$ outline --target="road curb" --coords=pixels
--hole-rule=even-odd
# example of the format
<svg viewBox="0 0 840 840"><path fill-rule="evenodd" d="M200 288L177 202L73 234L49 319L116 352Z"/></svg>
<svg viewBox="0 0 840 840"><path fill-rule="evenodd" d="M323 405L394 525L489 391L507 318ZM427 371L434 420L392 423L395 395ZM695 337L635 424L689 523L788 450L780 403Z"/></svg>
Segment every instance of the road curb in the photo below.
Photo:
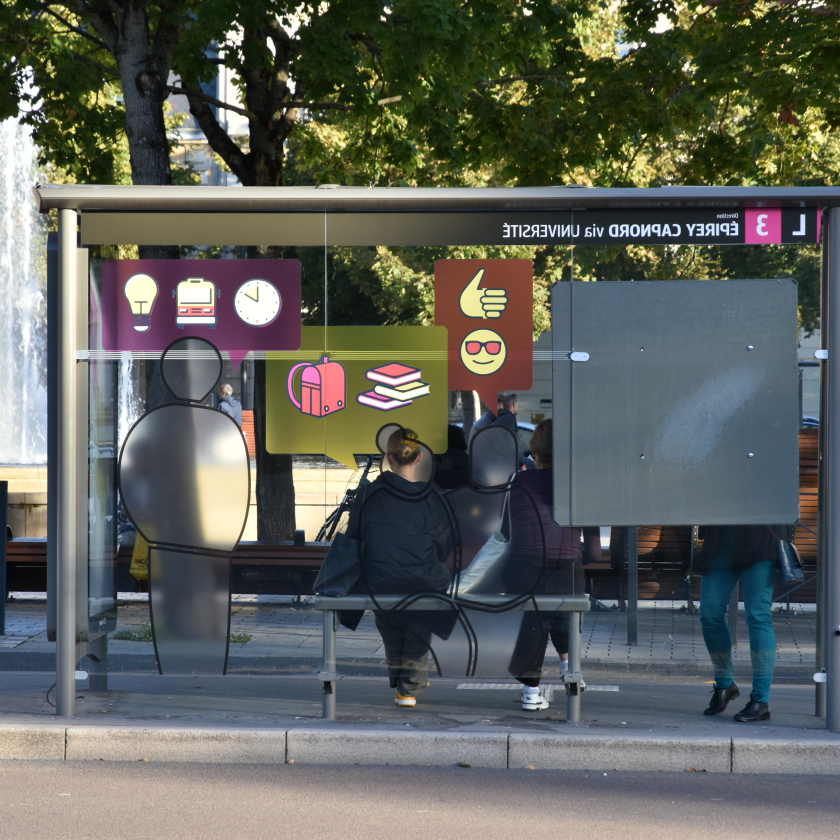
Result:
<svg viewBox="0 0 840 840"><path fill-rule="evenodd" d="M184 729L139 727L102 727L81 725L67 728L65 759L71 760L140 761L208 763L283 764L286 760L286 730L250 730L207 728Z"/></svg>
<svg viewBox="0 0 840 840"><path fill-rule="evenodd" d="M303 764L425 765L444 766L463 764L478 767L505 769L508 765L508 732L458 733L390 730L358 731L343 729L322 728L318 729L288 729L287 758Z"/></svg>
<svg viewBox="0 0 840 840"><path fill-rule="evenodd" d="M0 760L60 760L65 758L65 752L66 726L30 726L11 724L0 724Z"/></svg>
<svg viewBox="0 0 840 840"><path fill-rule="evenodd" d="M732 742L732 771L736 773L756 774L771 773L840 775L840 741L810 739L768 740L756 738L734 738Z"/></svg>
<svg viewBox="0 0 840 840"><path fill-rule="evenodd" d="M627 734L619 736L605 735L579 735L511 733L509 737L509 768L532 767L536 769L577 769L651 771L684 771L731 772L731 739L719 737L699 737L688 739Z"/></svg>
<svg viewBox="0 0 840 840"><path fill-rule="evenodd" d="M500 769L584 770L601 771L676 771L840 775L840 738L828 732L822 737L789 738L697 736L675 737L673 733L590 732L532 733L513 731L407 731L395 728L359 729L337 726L249 729L208 727L53 725L0 724L0 760L86 760L212 763L329 765L370 765L467 766Z"/></svg>

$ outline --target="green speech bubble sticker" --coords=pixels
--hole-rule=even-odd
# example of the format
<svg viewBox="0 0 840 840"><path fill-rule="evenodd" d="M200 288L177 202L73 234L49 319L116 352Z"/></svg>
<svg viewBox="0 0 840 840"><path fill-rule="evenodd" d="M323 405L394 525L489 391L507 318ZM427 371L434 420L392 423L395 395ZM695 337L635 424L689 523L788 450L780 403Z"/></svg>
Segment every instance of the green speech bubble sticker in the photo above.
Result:
<svg viewBox="0 0 840 840"><path fill-rule="evenodd" d="M266 448L272 454L325 454L351 468L356 468L354 454L376 453L376 433L386 423L396 423L415 432L437 454L447 450L447 331L445 327L303 327L300 350L291 352L267 352L266 411Z"/></svg>

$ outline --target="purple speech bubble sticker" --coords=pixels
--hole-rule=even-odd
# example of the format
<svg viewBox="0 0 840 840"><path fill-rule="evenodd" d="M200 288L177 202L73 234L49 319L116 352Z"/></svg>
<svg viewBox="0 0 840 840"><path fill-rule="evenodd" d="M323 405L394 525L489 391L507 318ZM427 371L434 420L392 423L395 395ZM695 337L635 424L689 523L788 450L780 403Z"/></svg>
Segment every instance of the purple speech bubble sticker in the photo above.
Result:
<svg viewBox="0 0 840 840"><path fill-rule="evenodd" d="M102 345L105 350L162 352L173 340L188 336L199 336L228 352L235 369L251 350L284 351L300 349L301 268L298 260L107 260L102 265Z"/></svg>

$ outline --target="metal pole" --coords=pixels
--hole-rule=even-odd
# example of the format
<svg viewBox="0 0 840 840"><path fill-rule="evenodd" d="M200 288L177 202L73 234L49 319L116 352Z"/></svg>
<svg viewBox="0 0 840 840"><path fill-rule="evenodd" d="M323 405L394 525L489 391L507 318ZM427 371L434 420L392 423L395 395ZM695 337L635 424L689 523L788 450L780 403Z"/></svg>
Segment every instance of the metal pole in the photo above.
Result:
<svg viewBox="0 0 840 840"><path fill-rule="evenodd" d="M815 670L819 672L825 668L825 651L827 643L828 544L830 532L830 523L826 515L828 498L826 475L826 459L828 436L827 420L828 392L828 374L826 360L819 361L820 370L820 398L819 405L817 515L817 593ZM821 285L820 290L821 298L820 347L827 352L830 338L828 263L830 244L829 230L827 224L822 231ZM826 717L826 684L818 681L815 685L815 716Z"/></svg>
<svg viewBox="0 0 840 840"><path fill-rule="evenodd" d="M337 613L332 610L325 610L323 614L323 667L324 671L323 678L323 710L322 717L326 720L334 720L336 716L336 697L335 693L336 685L335 677L336 663L336 623Z"/></svg>
<svg viewBox="0 0 840 840"><path fill-rule="evenodd" d="M637 624L638 592L638 527L627 527L628 584L627 615L627 645L637 645L638 641Z"/></svg>
<svg viewBox="0 0 840 840"><path fill-rule="evenodd" d="M581 667L581 633L582 613L570 612L569 617L569 630L568 673L574 675L579 674ZM575 682L567 685L567 722L580 722L581 688L580 683Z"/></svg>
<svg viewBox="0 0 840 840"><path fill-rule="evenodd" d="M6 629L6 601L8 589L7 584L6 546L7 528L8 502L8 481L0 481L0 533L2 533L2 543L0 546L0 580L2 583L2 597L0 597L0 635L5 635Z"/></svg>
<svg viewBox="0 0 840 840"><path fill-rule="evenodd" d="M77 584L76 556L77 546L76 497L77 444L76 413L78 394L76 384L76 340L78 320L77 278L77 218L75 210L58 210L59 265L59 328L58 351L58 441L57 464L49 468L57 468L57 588L56 715L61 716L75 716L75 668L76 664Z"/></svg>
<svg viewBox="0 0 840 840"><path fill-rule="evenodd" d="M826 689L826 721L828 731L840 732L840 528L831 527L826 542L827 575L826 598L827 637L824 652L827 676ZM826 417L827 452L825 467L827 497L826 520L830 523L836 522L840 516L840 492L835 492L832 485L840 479L840 347L836 348L832 345L829 349L829 361L824 365L828 388L828 401ZM840 249L835 245L840 242L840 208L832 208L829 213L828 233L829 243L827 280L829 285L827 310L829 326L836 321L840 324ZM833 352L837 353L834 361L830 358Z"/></svg>

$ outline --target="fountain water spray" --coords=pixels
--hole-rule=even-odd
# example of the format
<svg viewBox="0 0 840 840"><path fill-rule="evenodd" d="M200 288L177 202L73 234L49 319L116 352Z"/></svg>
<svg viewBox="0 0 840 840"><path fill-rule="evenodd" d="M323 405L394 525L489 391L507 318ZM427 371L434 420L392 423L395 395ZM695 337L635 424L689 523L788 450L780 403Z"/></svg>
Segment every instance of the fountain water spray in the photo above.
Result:
<svg viewBox="0 0 840 840"><path fill-rule="evenodd" d="M0 122L0 326L0 369L3 373L3 402L0 411L0 465L45 465L47 460L46 247L43 223L36 210L32 194L37 172L37 154L28 129L13 118Z"/></svg>

